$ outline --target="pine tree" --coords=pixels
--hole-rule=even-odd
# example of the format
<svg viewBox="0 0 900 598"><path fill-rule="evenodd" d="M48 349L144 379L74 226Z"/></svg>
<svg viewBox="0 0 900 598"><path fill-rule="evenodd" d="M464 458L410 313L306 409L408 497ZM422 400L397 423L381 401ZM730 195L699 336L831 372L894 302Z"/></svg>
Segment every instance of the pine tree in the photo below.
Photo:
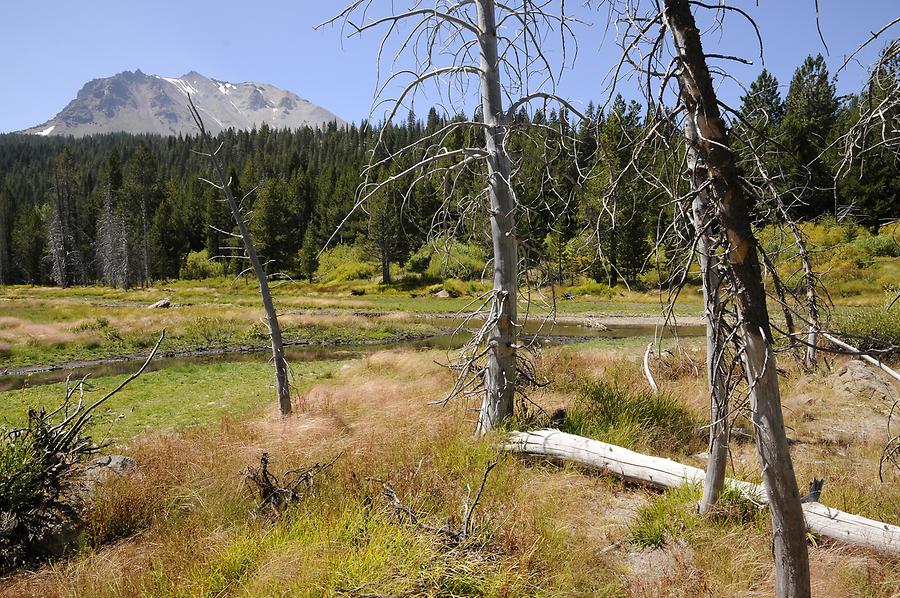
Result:
<svg viewBox="0 0 900 598"><path fill-rule="evenodd" d="M11 237L13 266L18 272L21 280L33 285L41 284L44 280L42 265L47 243L46 234L47 226L45 222L47 218L49 209L42 210L34 206L29 206L19 211L14 221L13 231Z"/></svg>
<svg viewBox="0 0 900 598"><path fill-rule="evenodd" d="M12 226L13 208L11 195L5 185L0 186L0 285L6 284L12 279L11 264L11 248Z"/></svg>
<svg viewBox="0 0 900 598"><path fill-rule="evenodd" d="M298 271L301 276L311 283L313 282L314 275L318 267L318 254L319 248L313 226L309 226L303 238L303 242L298 257Z"/></svg>
<svg viewBox="0 0 900 598"><path fill-rule="evenodd" d="M152 261L150 234L150 227L154 212L160 199L160 194L156 159L152 156L146 143L141 143L128 162L124 182L124 190L130 207L129 211L132 216L131 229L132 238L139 240L133 251L136 261L139 265L142 285L148 285L151 279Z"/></svg>
<svg viewBox="0 0 900 598"><path fill-rule="evenodd" d="M826 163L824 155L836 121L838 106L835 84L831 80L822 54L815 57L809 56L795 72L786 99L785 113L782 127L785 145L792 152L795 163L787 165L787 169L791 172L794 186L802 190L800 196L805 205L796 211L801 217L810 218L835 210L832 172Z"/></svg>

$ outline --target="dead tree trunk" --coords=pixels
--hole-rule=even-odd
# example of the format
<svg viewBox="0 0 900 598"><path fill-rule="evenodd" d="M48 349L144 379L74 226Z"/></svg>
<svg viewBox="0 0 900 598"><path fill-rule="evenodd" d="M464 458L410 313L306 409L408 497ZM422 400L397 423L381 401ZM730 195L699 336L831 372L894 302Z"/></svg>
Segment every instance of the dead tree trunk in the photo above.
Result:
<svg viewBox="0 0 900 598"><path fill-rule="evenodd" d="M381 262L382 268L382 281L384 285L391 284L390 264L389 256L386 249L383 249L382 252Z"/></svg>
<svg viewBox="0 0 900 598"><path fill-rule="evenodd" d="M718 222L727 240L727 258L738 311L744 375L748 382L756 442L772 518L776 574L776 595L780 598L804 598L810 596L810 576L804 517L784 427L779 388L764 288L755 239L751 230L748 209L727 137L699 34L688 0L665 0L665 17L680 63L678 77L682 101L697 129L699 141L696 148L705 163L710 191L716 203Z"/></svg>
<svg viewBox="0 0 900 598"><path fill-rule="evenodd" d="M793 237L804 272L804 287L808 320L806 347L804 358L804 365L809 370L815 369L816 364L818 335L821 328L817 292L816 288L817 282L816 276L805 240L797 224L792 217L779 192L772 180L767 174L763 162L758 155L754 155L757 165L764 177L779 210ZM776 284L780 284L773 264L772 269ZM785 313L786 318L790 318L790 313L787 309ZM788 328L792 333L790 321L788 319Z"/></svg>
<svg viewBox="0 0 900 598"><path fill-rule="evenodd" d="M707 176L704 163L697 150L699 139L696 127L689 118L685 125L688 164L694 195L692 211L702 283L706 323L707 377L710 396L710 418L708 459L702 497L699 507L701 513L707 513L717 501L724 485L729 445L729 408L724 367L724 337L722 333L720 287L721 281L718 269L718 261L710 228L714 223L714 210L707 187Z"/></svg>
<svg viewBox="0 0 900 598"><path fill-rule="evenodd" d="M816 276L813 269L805 241L797 225L788 215L785 208L783 209L784 215L795 241L804 272L804 281L808 318L808 328L804 364L807 369L812 370L816 368L818 333L821 327L817 302L816 283Z"/></svg>
<svg viewBox="0 0 900 598"><path fill-rule="evenodd" d="M270 334L276 378L276 392L282 416L290 415L292 408L286 358L284 354L283 341L275 307L270 292L267 276L254 246L250 232L241 212L221 163L214 148L197 109L189 98L191 111L210 159L220 181L220 186L226 197L243 243L246 255L256 276Z"/></svg>
<svg viewBox="0 0 900 598"><path fill-rule="evenodd" d="M509 157L504 146L505 118L502 105L496 24L496 9L494 0L476 0L480 57L481 101L486 143L491 227L493 244L494 268L493 286L494 298L490 316L493 326L488 341L488 360L484 375L485 392L476 430L477 436L486 433L504 419L512 415L516 382L516 338L518 257L514 214L515 202L511 185L511 166Z"/></svg>

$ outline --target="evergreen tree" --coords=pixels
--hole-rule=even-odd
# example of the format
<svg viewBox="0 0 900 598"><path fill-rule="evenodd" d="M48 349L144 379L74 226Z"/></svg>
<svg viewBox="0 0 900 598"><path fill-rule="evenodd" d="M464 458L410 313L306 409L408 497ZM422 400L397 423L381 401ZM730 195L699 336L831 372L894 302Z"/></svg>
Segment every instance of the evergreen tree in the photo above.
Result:
<svg viewBox="0 0 900 598"><path fill-rule="evenodd" d="M833 190L833 176L824 156L837 116L838 104L835 85L831 80L823 56L809 56L795 72L786 99L785 113L782 127L785 145L792 152L795 163L786 166L791 173L793 185L802 191L798 194L805 205L796 210L801 217L810 218L835 210L835 200Z"/></svg>
<svg viewBox="0 0 900 598"><path fill-rule="evenodd" d="M20 209L16 217L11 237L13 266L19 272L19 280L35 285L44 282L43 270L42 266L47 242L45 234L47 227L45 222L48 210L42 210L34 206L30 206L24 209Z"/></svg>
<svg viewBox="0 0 900 598"><path fill-rule="evenodd" d="M128 162L124 182L124 190L132 217L130 238L138 240L131 252L139 268L142 286L150 284L153 262L151 249L150 228L154 212L160 200L160 192L158 178L158 163L145 143L141 143Z"/></svg>
<svg viewBox="0 0 900 598"><path fill-rule="evenodd" d="M0 189L0 285L6 284L12 280L11 262L12 217L14 213L11 194L4 184Z"/></svg>
<svg viewBox="0 0 900 598"><path fill-rule="evenodd" d="M315 231L313 226L309 226L306 231L298 258L298 273L312 284L314 275L318 267L318 255L319 247L316 241Z"/></svg>

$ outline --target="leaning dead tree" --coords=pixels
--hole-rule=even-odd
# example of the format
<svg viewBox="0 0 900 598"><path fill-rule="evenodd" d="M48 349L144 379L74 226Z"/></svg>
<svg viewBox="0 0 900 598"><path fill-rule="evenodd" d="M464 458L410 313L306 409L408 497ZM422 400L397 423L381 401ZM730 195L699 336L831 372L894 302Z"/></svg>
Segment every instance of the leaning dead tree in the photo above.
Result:
<svg viewBox="0 0 900 598"><path fill-rule="evenodd" d="M666 0L664 12L667 29L676 51L680 101L698 133L697 139L687 141L705 159L707 183L715 205L714 220L721 230L727 266L737 309L737 326L745 378L747 382L758 453L771 510L776 566L776 594L781 597L801 597L810 595L810 577L803 511L784 426L773 341L756 240L751 229L748 206L735 164L734 152L730 149L726 125L720 114L718 101L689 0Z"/></svg>
<svg viewBox="0 0 900 598"><path fill-rule="evenodd" d="M219 182L205 181L224 193L239 233L227 233L241 240L246 258L257 279L261 298L266 316L266 322L270 335L275 374L275 382L276 394L282 416L290 415L292 409L287 362L285 356L281 330L268 282L268 278L262 263L257 253L248 227L218 155L221 145L217 148L213 147L211 138L205 126L198 110L189 95L189 107L200 134L200 138L206 150L203 154L210 159Z"/></svg>
<svg viewBox="0 0 900 598"><path fill-rule="evenodd" d="M518 169L509 146L519 127L513 116L537 102L558 104L578 113L555 93L557 81L565 67L567 44L574 45L564 1L559 3L559 12L550 12L552 2L521 1L504 5L493 0L411 2L406 10L397 7L387 15L371 14L378 3L371 0L357 0L326 24L340 22L351 35L359 35L376 28L386 29L376 61L381 75L382 60L393 42L396 48L387 78L377 84L375 110L385 106L385 119L389 124L401 110L412 108L416 97L430 91L440 97L447 113L447 124L406 147L388 147L382 138L377 141L358 196L357 209L388 185L407 179L410 192L415 183L427 178L439 179L445 202L435 219L434 231L454 232L462 219L484 208L488 214L493 250L493 289L478 301L475 317L483 318L483 323L454 366L458 380L446 399L482 397L475 433L482 435L513 414L516 393L533 380L533 369L526 363L519 331L523 323L519 313L519 280L523 262L516 224L525 209L513 188ZM543 49L550 33L556 33L563 57L559 65L552 65ZM460 179L476 179L478 192L472 197L461 196L456 189ZM389 176L378 178L380 172L403 159L410 165ZM456 117L474 105L478 106L475 118Z"/></svg>
<svg viewBox="0 0 900 598"><path fill-rule="evenodd" d="M668 0L658 3L612 1L607 3L619 29L623 57L611 76L613 89L625 70L636 72L649 107L641 138L635 140L633 167L668 199L673 218L661 235L681 236L686 257L674 286L680 289L694 255L700 259L708 324L708 376L711 400L710 450L702 508L713 505L723 487L728 446L728 428L741 404L749 406L773 527L777 595L781 597L809 597L810 581L804 515L787 441L782 412L773 330L770 321L762 263L770 262L753 233L761 198L743 179L728 117L740 117L717 98L713 76L729 77L727 71L709 61L747 60L704 52L694 10L710 11L713 28L724 27L725 15L737 15L754 23L744 10L722 3L706 3L689 0ZM646 146L661 148L671 157L671 167L681 169L687 188L670 169L666 172L638 167ZM795 312L811 318L779 295L782 287L773 268L768 270L775 279L773 298L791 319ZM747 208L751 198L757 203L754 214ZM764 205L767 215L776 209Z"/></svg>

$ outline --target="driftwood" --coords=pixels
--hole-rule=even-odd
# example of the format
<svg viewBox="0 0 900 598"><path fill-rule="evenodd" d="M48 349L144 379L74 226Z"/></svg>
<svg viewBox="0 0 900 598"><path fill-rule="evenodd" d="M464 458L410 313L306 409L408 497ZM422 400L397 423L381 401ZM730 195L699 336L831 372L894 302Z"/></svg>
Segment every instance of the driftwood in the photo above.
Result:
<svg viewBox="0 0 900 598"><path fill-rule="evenodd" d="M554 430L546 429L529 432L512 432L503 448L512 452L546 456L575 462L585 466L615 473L632 482L644 483L660 488L671 488L687 484L703 484L705 476L704 470L663 458L641 454L618 446ZM900 554L900 527L830 508L818 502L812 501L802 503L807 529L819 536L888 553ZM767 503L767 496L763 486L744 481L729 479L725 482L758 504Z"/></svg>
<svg viewBox="0 0 900 598"><path fill-rule="evenodd" d="M171 300L168 296L148 306L148 308L152 309L161 308L169 308L171 305Z"/></svg>

